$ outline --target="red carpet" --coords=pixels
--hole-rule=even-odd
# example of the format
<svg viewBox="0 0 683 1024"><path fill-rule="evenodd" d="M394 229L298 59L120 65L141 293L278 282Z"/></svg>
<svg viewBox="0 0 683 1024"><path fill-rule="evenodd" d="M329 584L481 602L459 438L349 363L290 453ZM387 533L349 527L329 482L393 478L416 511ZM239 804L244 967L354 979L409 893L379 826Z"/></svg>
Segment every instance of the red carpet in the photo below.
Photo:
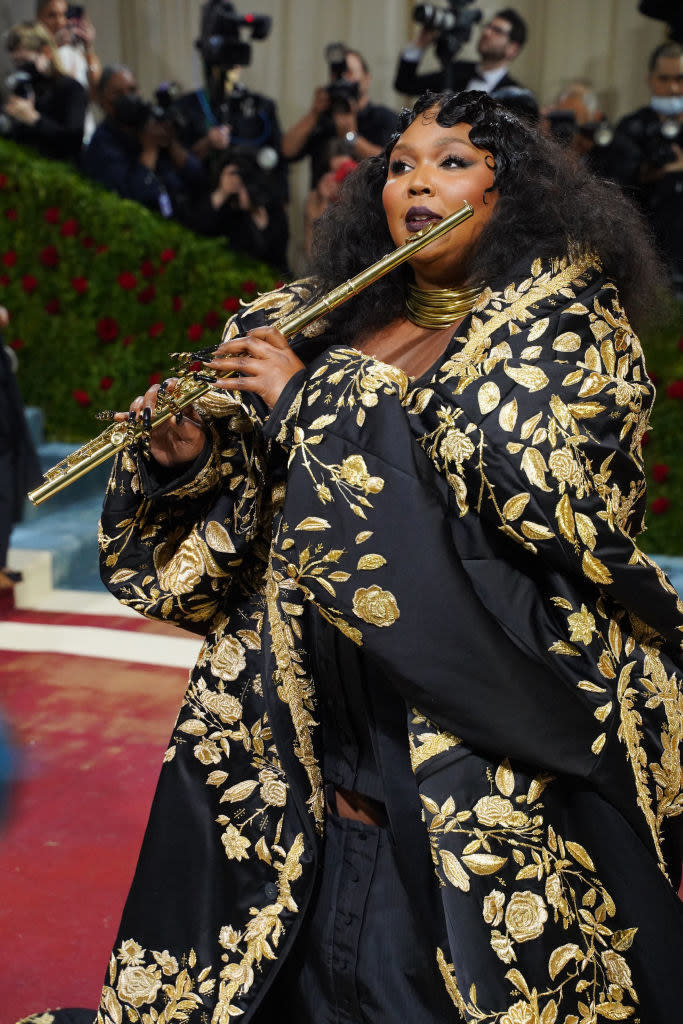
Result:
<svg viewBox="0 0 683 1024"><path fill-rule="evenodd" d="M4 650L0 652L0 704L19 748L21 780L16 789L10 816L0 835L0 960L0 1024L11 1024L30 1012L57 1006L96 1006L125 896L129 885L166 743L186 684L188 671L95 658ZM127 631L170 632L170 627L157 627L144 620L9 612L4 620L67 625L89 625L120 629L123 648Z"/></svg>

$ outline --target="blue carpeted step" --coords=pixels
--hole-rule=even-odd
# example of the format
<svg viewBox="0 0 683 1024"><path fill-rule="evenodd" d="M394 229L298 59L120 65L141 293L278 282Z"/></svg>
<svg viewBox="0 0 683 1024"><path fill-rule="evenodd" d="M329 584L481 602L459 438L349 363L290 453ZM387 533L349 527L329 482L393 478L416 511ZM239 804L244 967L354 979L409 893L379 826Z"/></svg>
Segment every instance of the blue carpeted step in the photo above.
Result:
<svg viewBox="0 0 683 1024"><path fill-rule="evenodd" d="M20 524L12 531L11 548L51 551L53 558L53 586L57 588L96 590L102 589L98 574L97 530L102 504L102 492L61 508L51 505L51 500L45 503L38 518Z"/></svg>

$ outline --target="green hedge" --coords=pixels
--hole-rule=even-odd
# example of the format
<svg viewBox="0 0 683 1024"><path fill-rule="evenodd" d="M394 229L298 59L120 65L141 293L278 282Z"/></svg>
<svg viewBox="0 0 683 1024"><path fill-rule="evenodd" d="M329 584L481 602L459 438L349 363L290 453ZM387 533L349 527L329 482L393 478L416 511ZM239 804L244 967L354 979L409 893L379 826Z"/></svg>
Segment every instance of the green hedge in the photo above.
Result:
<svg viewBox="0 0 683 1024"><path fill-rule="evenodd" d="M81 442L100 430L93 413L104 408L126 409L134 396L142 392L155 374L164 374L172 366L168 353L218 343L227 316L244 300L274 287L279 272L229 250L224 241L200 238L185 229L92 184L67 165L42 160L11 142L0 141L0 301L12 315L6 338L19 357L19 379L25 403L43 408L48 438Z"/></svg>
<svg viewBox="0 0 683 1024"><path fill-rule="evenodd" d="M155 376L170 369L169 352L217 342L225 319L241 299L269 289L276 283L277 272L230 252L223 243L200 238L136 205L97 188L66 166L41 160L7 141L0 141L0 300L13 316L7 337L20 359L20 383L25 401L45 410L48 437L80 442L98 431L93 412L103 408L124 408ZM683 555L683 304L669 320L643 338L648 367L659 385L646 456L649 488L648 530L642 544L649 551Z"/></svg>

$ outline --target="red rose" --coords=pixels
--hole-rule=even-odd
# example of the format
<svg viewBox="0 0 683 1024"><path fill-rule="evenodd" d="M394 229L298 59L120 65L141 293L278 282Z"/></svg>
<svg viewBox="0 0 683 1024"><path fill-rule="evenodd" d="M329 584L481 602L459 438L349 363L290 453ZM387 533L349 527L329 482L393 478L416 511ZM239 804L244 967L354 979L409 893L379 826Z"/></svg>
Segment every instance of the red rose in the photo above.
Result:
<svg viewBox="0 0 683 1024"><path fill-rule="evenodd" d="M181 311L183 307L183 300L181 296L173 296L172 301L172 307L173 311L177 313Z"/></svg>
<svg viewBox="0 0 683 1024"><path fill-rule="evenodd" d="M652 474L652 478L658 483L664 483L668 477L670 472L670 467L666 464L658 463L653 465L651 472Z"/></svg>
<svg viewBox="0 0 683 1024"><path fill-rule="evenodd" d="M650 508L651 512L656 515L664 515L668 510L671 503L669 498L661 496L651 501Z"/></svg>
<svg viewBox="0 0 683 1024"><path fill-rule="evenodd" d="M646 447L650 442L650 434L649 432L645 432L642 436L641 441L641 447Z"/></svg>
<svg viewBox="0 0 683 1024"><path fill-rule="evenodd" d="M45 222L50 224L54 224L58 223L61 215L60 209L56 207L51 207L45 210L44 217Z"/></svg>
<svg viewBox="0 0 683 1024"><path fill-rule="evenodd" d="M122 346L125 347L129 347L133 340L134 340L132 335L131 335L124 337L121 342Z"/></svg>
<svg viewBox="0 0 683 1024"><path fill-rule="evenodd" d="M176 258L176 253L172 248L168 248L161 251L160 258L162 263L168 263L172 261Z"/></svg>
<svg viewBox="0 0 683 1024"><path fill-rule="evenodd" d="M203 320L204 326L210 329L215 329L219 324L219 315L215 310L211 310L206 313Z"/></svg>
<svg viewBox="0 0 683 1024"><path fill-rule="evenodd" d="M54 298L45 303L45 310L48 314L53 315L59 314L60 310L60 302L58 298Z"/></svg>
<svg viewBox="0 0 683 1024"><path fill-rule="evenodd" d="M77 220L72 218L67 220L61 225L60 234L64 237L72 237L78 234L80 230L80 226Z"/></svg>
<svg viewBox="0 0 683 1024"><path fill-rule="evenodd" d="M653 371L648 371L648 375L650 380L654 385L658 385L660 380L659 374Z"/></svg>
<svg viewBox="0 0 683 1024"><path fill-rule="evenodd" d="M105 244L101 244L96 247L96 253L99 254L107 252L109 247Z"/></svg>
<svg viewBox="0 0 683 1024"><path fill-rule="evenodd" d="M151 373L148 378L148 382L150 386L160 383L162 377L162 373L158 372Z"/></svg>
<svg viewBox="0 0 683 1024"><path fill-rule="evenodd" d="M667 396L674 399L679 399L683 398L683 380L679 379L671 382L666 389Z"/></svg>
<svg viewBox="0 0 683 1024"><path fill-rule="evenodd" d="M14 209L7 209L5 212L5 216L7 220L14 222L18 220L18 212Z"/></svg>
<svg viewBox="0 0 683 1024"><path fill-rule="evenodd" d="M284 281L277 281L273 286L273 290L278 290L284 287Z"/></svg>
<svg viewBox="0 0 683 1024"><path fill-rule="evenodd" d="M21 282L22 288L26 294L32 294L36 289L38 285L38 281L34 276L29 274L22 277Z"/></svg>
<svg viewBox="0 0 683 1024"><path fill-rule="evenodd" d="M0 190L4 189L7 187L8 181L7 176L3 174L0 174Z"/></svg>
<svg viewBox="0 0 683 1024"><path fill-rule="evenodd" d="M83 407L87 407L91 405L91 400L90 396L88 392L81 390L77 389L72 392L72 395L76 402Z"/></svg>
<svg viewBox="0 0 683 1024"><path fill-rule="evenodd" d="M100 379L99 386L100 390L104 390L105 391L110 389L113 383L113 378L104 376Z"/></svg>
<svg viewBox="0 0 683 1024"><path fill-rule="evenodd" d="M152 302L156 295L156 291L154 285L149 285L137 294L137 301L141 304L146 305Z"/></svg>
<svg viewBox="0 0 683 1024"><path fill-rule="evenodd" d="M15 267L17 260L17 255L15 251L8 251L2 255L1 261L3 266L10 268Z"/></svg>
<svg viewBox="0 0 683 1024"><path fill-rule="evenodd" d="M88 291L89 287L89 283L88 279L81 277L76 277L71 280L71 284L75 291L79 294L83 294Z"/></svg>
<svg viewBox="0 0 683 1024"><path fill-rule="evenodd" d="M187 365L187 372L198 372L202 370L204 365L201 361L197 360Z"/></svg>
<svg viewBox="0 0 683 1024"><path fill-rule="evenodd" d="M246 293L249 294L256 292L257 288L256 282L250 279L243 281L241 285L241 290Z"/></svg>
<svg viewBox="0 0 683 1024"><path fill-rule="evenodd" d="M9 276L5 274L1 275L0 276L0 286L8 286L11 282L11 280Z"/></svg>
<svg viewBox="0 0 683 1024"><path fill-rule="evenodd" d="M124 271L118 275L117 281L121 288L125 290L133 290L137 285L137 279L135 273L128 271Z"/></svg>
<svg viewBox="0 0 683 1024"><path fill-rule="evenodd" d="M54 268L58 266L59 262L59 253L55 246L47 246L40 251L40 262L47 268Z"/></svg>
<svg viewBox="0 0 683 1024"><path fill-rule="evenodd" d="M156 275L156 269L153 263L149 260L145 260L141 265L140 272L144 278L150 278Z"/></svg>
<svg viewBox="0 0 683 1024"><path fill-rule="evenodd" d="M25 347L25 342L21 339L15 339L10 342L10 346L13 350L18 351Z"/></svg>
<svg viewBox="0 0 683 1024"><path fill-rule="evenodd" d="M223 301L222 305L223 309L231 313L237 312L240 308L240 302L238 298L234 297L228 297Z"/></svg>
<svg viewBox="0 0 683 1024"><path fill-rule="evenodd" d="M678 343L678 349L683 351L683 336L679 338Z"/></svg>
<svg viewBox="0 0 683 1024"><path fill-rule="evenodd" d="M81 244L87 249L95 247L95 240L90 236L84 236L81 240Z"/></svg>
<svg viewBox="0 0 683 1024"><path fill-rule="evenodd" d="M194 323L188 327L187 331L187 335L188 339L192 342L197 342L201 337L203 332L203 328L201 324L197 323Z"/></svg>
<svg viewBox="0 0 683 1024"><path fill-rule="evenodd" d="M117 338L119 330L119 326L116 320L111 317L105 316L98 321L96 329L98 336L102 342L107 343L112 342Z"/></svg>
<svg viewBox="0 0 683 1024"><path fill-rule="evenodd" d="M156 322L149 327L148 332L149 337L155 338L161 335L165 329L165 325L161 322Z"/></svg>

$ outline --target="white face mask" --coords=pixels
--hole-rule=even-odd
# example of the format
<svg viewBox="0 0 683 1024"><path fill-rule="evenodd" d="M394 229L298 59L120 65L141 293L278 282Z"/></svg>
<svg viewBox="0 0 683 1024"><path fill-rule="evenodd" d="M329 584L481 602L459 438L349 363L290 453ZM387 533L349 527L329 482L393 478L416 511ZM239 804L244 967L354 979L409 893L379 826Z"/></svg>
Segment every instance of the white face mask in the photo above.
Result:
<svg viewBox="0 0 683 1024"><path fill-rule="evenodd" d="M650 105L658 114L669 117L675 117L683 115L683 95L675 95L671 96L651 96Z"/></svg>

